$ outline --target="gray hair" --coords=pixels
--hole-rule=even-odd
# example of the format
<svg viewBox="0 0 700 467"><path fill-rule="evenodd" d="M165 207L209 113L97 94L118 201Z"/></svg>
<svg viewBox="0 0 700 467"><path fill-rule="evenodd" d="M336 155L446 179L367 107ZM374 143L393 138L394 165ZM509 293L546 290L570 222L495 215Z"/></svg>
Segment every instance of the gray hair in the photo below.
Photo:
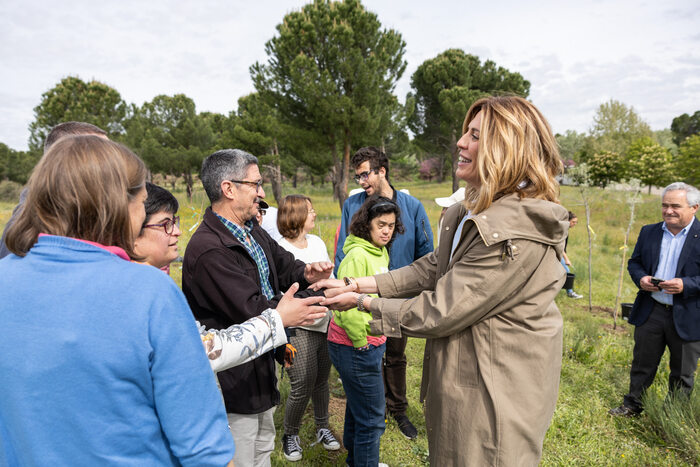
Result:
<svg viewBox="0 0 700 467"><path fill-rule="evenodd" d="M258 164L258 159L249 153L239 149L223 149L215 152L203 160L200 176L203 186L209 199L212 204L219 200L222 196L221 183L226 180L242 180L246 176L249 165Z"/></svg>
<svg viewBox="0 0 700 467"><path fill-rule="evenodd" d="M686 199L689 206L696 206L700 205L700 191L692 185L687 184L683 182L675 182L665 187L662 193L662 198L670 191L677 191L681 190L686 192Z"/></svg>

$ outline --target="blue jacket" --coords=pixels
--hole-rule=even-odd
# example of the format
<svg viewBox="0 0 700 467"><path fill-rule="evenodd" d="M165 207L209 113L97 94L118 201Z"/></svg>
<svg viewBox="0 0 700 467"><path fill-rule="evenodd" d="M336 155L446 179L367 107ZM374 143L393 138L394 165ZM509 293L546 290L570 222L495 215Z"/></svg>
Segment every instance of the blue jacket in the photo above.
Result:
<svg viewBox="0 0 700 467"><path fill-rule="evenodd" d="M38 465L223 466L233 458L234 447L221 398L195 323L182 293L171 279L154 267L128 262L101 248L70 238L55 236L40 237L24 258L11 255L0 261L0 465Z"/></svg>
<svg viewBox="0 0 700 467"><path fill-rule="evenodd" d="M700 222L695 218L687 234L686 240L680 255L675 276L683 280L683 293L673 295L673 316L676 330L681 338L688 341L700 340L700 305L699 301L700 289ZM633 253L628 263L628 270L633 281L639 286L641 278L648 275L653 276L658 266L661 245L663 234L662 223L645 225L641 230ZM654 302L651 293L640 289L638 293L628 321L636 326L644 324L650 315Z"/></svg>
<svg viewBox="0 0 700 467"><path fill-rule="evenodd" d="M414 197L394 189L394 201L398 204L401 214L401 220L405 229L404 233L396 236L389 249L390 259L389 270L400 268L410 264L421 257L433 251L433 235L426 211L420 201ZM343 246L348 235L348 228L353 215L362 205L368 196L364 191L348 198L343 205L341 224L334 263L334 273L337 277L338 268L345 255L343 251Z"/></svg>

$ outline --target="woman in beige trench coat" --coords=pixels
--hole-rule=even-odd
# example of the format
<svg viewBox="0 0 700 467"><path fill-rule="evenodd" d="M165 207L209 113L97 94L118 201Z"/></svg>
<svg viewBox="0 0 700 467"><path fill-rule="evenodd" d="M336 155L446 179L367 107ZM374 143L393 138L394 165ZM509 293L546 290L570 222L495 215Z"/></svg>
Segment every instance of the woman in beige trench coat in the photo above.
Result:
<svg viewBox="0 0 700 467"><path fill-rule="evenodd" d="M562 169L555 139L545 118L531 103L519 97L505 96L480 99L469 108L458 145L460 154L456 175L467 182L465 202L452 206L445 215L438 250L401 269L369 277L332 280L323 281L317 286L335 288L326 295L338 294L321 303L337 309L363 307L372 312L371 331L393 337L405 335L426 338L421 396L424 402L431 464L437 466L489 466L537 465L541 456L542 445L557 399L562 351L562 319L554 300L566 277L560 261L568 228L567 211L557 202L559 187L554 178ZM365 294L378 292L381 298L371 298Z"/></svg>

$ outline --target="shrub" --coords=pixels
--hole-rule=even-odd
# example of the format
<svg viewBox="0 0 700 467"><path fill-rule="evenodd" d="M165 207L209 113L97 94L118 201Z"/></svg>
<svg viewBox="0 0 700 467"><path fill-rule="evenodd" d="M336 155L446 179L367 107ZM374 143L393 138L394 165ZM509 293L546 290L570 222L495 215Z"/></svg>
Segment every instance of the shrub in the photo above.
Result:
<svg viewBox="0 0 700 467"><path fill-rule="evenodd" d="M21 184L8 180L4 180L0 182L0 201L13 202L17 202L23 187Z"/></svg>

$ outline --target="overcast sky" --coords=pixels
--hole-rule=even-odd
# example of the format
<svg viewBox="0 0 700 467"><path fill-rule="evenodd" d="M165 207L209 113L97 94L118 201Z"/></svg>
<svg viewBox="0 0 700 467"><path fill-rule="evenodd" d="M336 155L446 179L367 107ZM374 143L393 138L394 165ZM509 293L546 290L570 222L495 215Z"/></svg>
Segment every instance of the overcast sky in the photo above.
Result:
<svg viewBox="0 0 700 467"><path fill-rule="evenodd" d="M406 41L407 68L395 91L402 102L410 88L410 77L420 63L449 48L459 48L522 74L531 84L530 99L544 112L556 132L589 130L596 107L611 97L633 107L655 129L669 128L673 117L700 110L700 3L696 0L632 1L500 1L486 2L365 0L365 7L376 13L384 27L398 30ZM98 1L64 0L60 2L0 0L0 141L16 149L26 149L34 107L40 103L41 95L69 74L87 80L96 79L115 88L126 102L140 105L159 94L183 93L194 99L198 111L229 112L234 109L238 98L254 90L247 68L256 61L265 61L264 43L273 36L284 15L308 2L287 0L227 1Z"/></svg>

